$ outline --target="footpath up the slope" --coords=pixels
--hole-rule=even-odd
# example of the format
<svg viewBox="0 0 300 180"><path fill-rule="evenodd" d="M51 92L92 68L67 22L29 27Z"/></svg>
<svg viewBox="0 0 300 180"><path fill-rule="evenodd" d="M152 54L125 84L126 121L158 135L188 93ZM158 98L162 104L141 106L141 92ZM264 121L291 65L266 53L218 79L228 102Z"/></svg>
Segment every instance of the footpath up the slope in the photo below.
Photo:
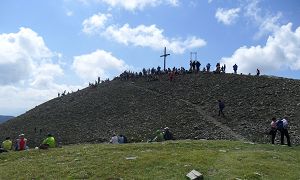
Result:
<svg viewBox="0 0 300 180"><path fill-rule="evenodd" d="M225 124L219 121L213 117L207 114L201 107L186 100L179 98L175 98L169 95L166 95L166 97L172 99L173 101L177 101L180 103L184 103L190 106L194 107L195 111L196 111L202 115L203 117L202 121L205 120L205 122L209 122L213 123L213 124L221 129L232 137L234 137L235 140L247 140L239 134L235 133L232 129ZM135 85L133 85L133 86L143 90L146 91L150 92L157 95L164 96L158 92Z"/></svg>

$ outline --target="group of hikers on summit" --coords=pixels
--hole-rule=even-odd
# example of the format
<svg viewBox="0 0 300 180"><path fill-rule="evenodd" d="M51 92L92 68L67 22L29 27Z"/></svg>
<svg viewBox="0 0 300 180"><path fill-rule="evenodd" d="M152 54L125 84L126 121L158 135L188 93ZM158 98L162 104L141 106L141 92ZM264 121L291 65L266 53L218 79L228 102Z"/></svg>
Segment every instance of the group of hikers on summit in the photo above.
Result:
<svg viewBox="0 0 300 180"><path fill-rule="evenodd" d="M152 81L161 79L161 75L169 75L167 76L169 80L169 81L173 81L175 77L175 75L182 75L186 74L197 73L196 74L200 72L205 73L211 73L218 74L225 73L226 71L226 66L225 64L221 66L220 62L216 64L216 69L212 71L211 70L211 64L209 63L201 70L201 64L199 61L195 60L194 61L190 60L189 68L188 70L183 67L177 68L176 67L163 69L159 66L156 68L153 67L148 69L144 68L143 68L141 72L137 72L129 71L126 70L117 77L113 78L115 79L126 80L134 80L140 77L146 77L148 81ZM235 64L233 66L233 73L237 75L238 66L239 65ZM256 75L258 76L260 75L260 71L257 67L256 71ZM95 81L95 85L97 85L97 81ZM90 86L95 87L91 85L90 83Z"/></svg>
<svg viewBox="0 0 300 180"><path fill-rule="evenodd" d="M17 151L28 150L29 148L27 144L27 141L29 140L26 139L24 134L20 134L16 140L15 141L14 146L12 140L11 141L10 137L6 137L6 138L2 143L0 150L0 153L4 152L8 152L13 150ZM39 149L43 149L54 148L56 147L56 143L55 139L52 134L49 133L45 139L44 139L39 147L36 148Z"/></svg>

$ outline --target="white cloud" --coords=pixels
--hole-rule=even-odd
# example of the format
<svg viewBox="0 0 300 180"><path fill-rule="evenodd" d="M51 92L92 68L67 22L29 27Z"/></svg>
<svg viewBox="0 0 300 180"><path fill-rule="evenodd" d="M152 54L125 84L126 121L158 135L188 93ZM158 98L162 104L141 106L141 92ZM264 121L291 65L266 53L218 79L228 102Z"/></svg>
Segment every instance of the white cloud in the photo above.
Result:
<svg viewBox="0 0 300 180"><path fill-rule="evenodd" d="M41 71L41 67L45 64L51 64L52 60L51 59L55 54L48 49L43 40L37 33L28 28L20 28L20 31L17 33L4 34L0 34L0 84L14 84L19 82L30 78L34 78L36 74L41 74L36 71ZM60 68L58 65L56 68Z"/></svg>
<svg viewBox="0 0 300 180"><path fill-rule="evenodd" d="M60 85L56 83L56 79L64 75L63 69L61 68L59 63L55 63L54 59L58 59L63 55L51 51L46 45L42 37L29 28L20 28L19 32L16 33L0 34L0 114L9 114L14 115L19 114L53 97L57 96L57 92L61 92L64 90L76 89L80 86L74 86Z"/></svg>
<svg viewBox="0 0 300 180"><path fill-rule="evenodd" d="M245 9L244 13L245 17L248 17L251 22L252 22L259 27L259 31L256 33L254 37L257 39L263 36L264 35L275 32L276 31L280 28L280 26L278 22L282 16L282 14L283 13L279 12L275 15L268 12L263 12L259 6L258 5L260 1L256 0L252 0L249 4L246 5L244 9Z"/></svg>
<svg viewBox="0 0 300 180"><path fill-rule="evenodd" d="M213 0L208 0L208 3L212 3Z"/></svg>
<svg viewBox="0 0 300 180"><path fill-rule="evenodd" d="M45 89L41 89L29 86L27 87L18 87L10 85L7 85L1 86L0 91L0 114L15 115L13 116L19 115L23 113L25 113L25 111L29 110L40 104L49 100L50 99L57 97L57 93L60 92L60 93L64 91L65 90L68 92L76 91L78 89L84 88L81 86L74 86L62 85L52 84L54 85L49 88Z"/></svg>
<svg viewBox="0 0 300 180"><path fill-rule="evenodd" d="M127 45L131 44L135 46L148 47L153 48L151 49L159 50L166 46L170 50L174 53L181 54L185 52L186 50L194 48L199 48L205 46L206 42L202 39L194 37L190 37L183 41L179 38L175 38L169 39L163 35L163 30L156 27L156 25L147 26L143 25L140 25L132 29L127 23L121 27L113 26L109 26L106 30L102 35L119 43Z"/></svg>
<svg viewBox="0 0 300 180"><path fill-rule="evenodd" d="M72 12L74 11L68 10L66 11L66 15L70 17L71 15L72 17L74 13Z"/></svg>
<svg viewBox="0 0 300 180"><path fill-rule="evenodd" d="M238 13L240 12L240 8L235 8L229 9L227 10L222 8L218 8L216 12L215 17L217 18L218 22L222 22L223 24L228 25L233 24L238 17L239 17Z"/></svg>
<svg viewBox="0 0 300 180"><path fill-rule="evenodd" d="M87 34L91 34L96 33L103 28L105 28L105 24L108 20L108 19L112 17L111 14L105 14L97 13L99 14L95 14L87 19L84 20L82 24L83 26L83 27L82 31Z"/></svg>
<svg viewBox="0 0 300 180"><path fill-rule="evenodd" d="M267 74L283 69L300 70L300 26L293 32L291 23L279 27L267 40L265 46L242 47L236 50L231 57L222 58L221 63L225 63L228 67L232 67L236 63L239 67L238 71L244 73L254 73L257 68L261 69L263 73L267 73Z"/></svg>
<svg viewBox="0 0 300 180"><path fill-rule="evenodd" d="M98 78L100 76L101 79L111 78L120 74L121 72L130 68L128 65L126 65L124 61L115 57L110 53L112 52L107 52L103 50L97 50L89 54L79 55L81 56L75 56L73 62L72 67L79 76L83 79L92 82Z"/></svg>
<svg viewBox="0 0 300 180"><path fill-rule="evenodd" d="M179 6L179 0L78 0L81 2L85 4L96 3L105 3L111 7L113 8L118 7L122 8L129 11L142 10L146 7L155 7L162 4L167 4L173 6Z"/></svg>

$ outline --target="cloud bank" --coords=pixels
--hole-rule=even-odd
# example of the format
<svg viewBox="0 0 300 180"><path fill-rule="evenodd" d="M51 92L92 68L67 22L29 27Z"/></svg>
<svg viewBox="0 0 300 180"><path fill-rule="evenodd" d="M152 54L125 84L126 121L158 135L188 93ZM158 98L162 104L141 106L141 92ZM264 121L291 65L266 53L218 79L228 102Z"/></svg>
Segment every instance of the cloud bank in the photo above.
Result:
<svg viewBox="0 0 300 180"><path fill-rule="evenodd" d="M130 68L122 59L119 59L113 56L111 52L107 52L103 50L96 50L95 52L74 57L72 67L75 71L79 77L90 82L93 82L99 77L103 80L107 78L111 78L112 76L116 74L120 74L122 71L127 70Z"/></svg>
<svg viewBox="0 0 300 180"><path fill-rule="evenodd" d="M64 72L59 63L54 63L55 59L59 58L59 54L51 51L46 45L42 37L29 28L22 27L17 33L0 34L0 110L0 114L9 114L5 112L15 112L11 115L15 115L33 107L56 96L59 91L76 89L81 87L57 84L56 79L63 76Z"/></svg>
<svg viewBox="0 0 300 180"><path fill-rule="evenodd" d="M121 8L129 11L142 10L146 7L154 7L158 6L162 4L166 4L172 6L178 6L179 4L179 0L78 0L81 2L85 4L98 3L104 3L108 5L109 7L114 8Z"/></svg>
<svg viewBox="0 0 300 180"><path fill-rule="evenodd" d="M282 70L286 69L295 70L300 70L300 26L294 32L292 29L292 23L289 23L280 27L270 36L268 38L264 46L253 46L249 47L243 46L236 50L231 57L226 57L222 58L221 63L225 63L228 67L232 67L236 63L239 67L238 71L244 73L255 73L256 69L257 68L261 69L263 73L270 74L274 71Z"/></svg>
<svg viewBox="0 0 300 180"><path fill-rule="evenodd" d="M185 52L185 51L189 49L198 48L202 47L206 45L206 41L202 39L192 36L184 40L181 38L168 38L163 35L163 30L156 27L156 25L144 26L146 25L140 25L134 28L130 28L129 24L126 24L121 27L115 26L109 26L102 35L109 39L113 40L117 42L125 45L129 45L145 47L149 47L155 50L160 50L166 46L172 52L177 54L181 54Z"/></svg>

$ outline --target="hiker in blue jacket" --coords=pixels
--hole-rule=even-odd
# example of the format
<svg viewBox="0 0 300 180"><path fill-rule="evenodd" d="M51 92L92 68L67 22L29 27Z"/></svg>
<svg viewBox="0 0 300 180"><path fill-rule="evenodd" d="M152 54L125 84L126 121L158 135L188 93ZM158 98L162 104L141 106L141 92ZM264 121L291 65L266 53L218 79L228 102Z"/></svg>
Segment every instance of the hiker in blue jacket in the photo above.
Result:
<svg viewBox="0 0 300 180"><path fill-rule="evenodd" d="M284 136L286 136L287 140L288 147L289 146L291 146L290 137L288 131L288 121L284 118L281 120L277 121L276 126L277 126L277 130L279 130L281 134L281 145L284 145Z"/></svg>

